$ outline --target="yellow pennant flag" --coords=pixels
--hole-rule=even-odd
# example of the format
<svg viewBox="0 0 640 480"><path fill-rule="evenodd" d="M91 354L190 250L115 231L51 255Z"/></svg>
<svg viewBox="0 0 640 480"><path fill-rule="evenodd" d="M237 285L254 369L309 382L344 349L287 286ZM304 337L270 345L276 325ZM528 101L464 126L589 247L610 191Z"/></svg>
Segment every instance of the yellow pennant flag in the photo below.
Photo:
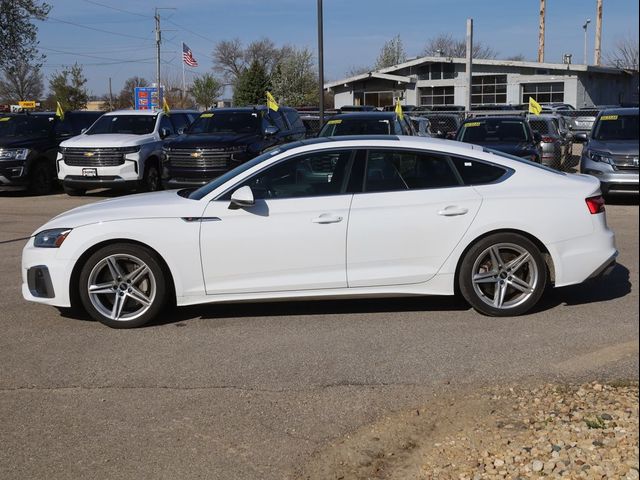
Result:
<svg viewBox="0 0 640 480"><path fill-rule="evenodd" d="M56 114L54 114L60 118L60 120L64 120L64 111L59 101L57 101L56 104L57 104L56 109Z"/></svg>
<svg viewBox="0 0 640 480"><path fill-rule="evenodd" d="M279 107L278 104L275 99L271 93L267 91L266 93L267 103L268 108L274 111L278 111Z"/></svg>
<svg viewBox="0 0 640 480"><path fill-rule="evenodd" d="M170 113L170 108L168 103L165 97L163 97L163 104L162 109L168 116Z"/></svg>
<svg viewBox="0 0 640 480"><path fill-rule="evenodd" d="M400 99L397 99L395 110L395 112L397 116L400 120L403 120L404 116L402 108L400 101Z"/></svg>
<svg viewBox="0 0 640 480"><path fill-rule="evenodd" d="M542 108L540 104L531 97L529 97L529 108L528 112L533 114L538 115L542 112Z"/></svg>

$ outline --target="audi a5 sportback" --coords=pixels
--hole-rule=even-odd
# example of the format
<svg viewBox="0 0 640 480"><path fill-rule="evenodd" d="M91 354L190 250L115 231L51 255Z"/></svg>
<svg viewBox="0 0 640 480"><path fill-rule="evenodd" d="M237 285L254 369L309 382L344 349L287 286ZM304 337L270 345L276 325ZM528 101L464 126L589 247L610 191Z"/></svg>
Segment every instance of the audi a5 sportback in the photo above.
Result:
<svg viewBox="0 0 640 480"><path fill-rule="evenodd" d="M158 192L113 199L83 206L58 216L38 229L25 246L22 258L23 294L26 299L59 307L82 305L92 317L112 327L135 327L152 320L166 304L188 305L223 301L423 295L451 295L458 290L474 308L488 315L505 316L525 313L537 303L549 283L557 286L574 285L609 269L617 257L613 232L607 227L599 182L591 176L558 172L518 158L464 143L421 137L365 136L304 140L269 151L197 189Z"/></svg>
<svg viewBox="0 0 640 480"><path fill-rule="evenodd" d="M625 108L606 110L600 113L597 118L590 136L583 134L576 134L576 140L580 142L587 142L583 149L580 165L581 172L596 176L600 181L604 193L629 194L639 195L639 108Z"/></svg>

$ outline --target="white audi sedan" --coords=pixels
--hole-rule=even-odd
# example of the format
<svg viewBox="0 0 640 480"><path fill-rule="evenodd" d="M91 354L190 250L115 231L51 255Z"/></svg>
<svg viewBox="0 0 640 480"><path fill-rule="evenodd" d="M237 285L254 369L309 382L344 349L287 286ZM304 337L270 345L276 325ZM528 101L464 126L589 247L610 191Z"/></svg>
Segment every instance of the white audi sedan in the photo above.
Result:
<svg viewBox="0 0 640 480"><path fill-rule="evenodd" d="M201 188L127 196L83 206L57 216L36 231L25 246L22 259L23 295L28 300L64 308L81 306L94 318L113 328L139 327L156 317L165 306L220 302L421 295L452 295L459 292L477 311L494 316L520 315L533 308L549 284L557 287L576 284L612 269L617 254L613 233L607 226L598 179L588 176L557 172L534 163L469 144L419 137L370 136L313 139L281 146L243 164Z"/></svg>

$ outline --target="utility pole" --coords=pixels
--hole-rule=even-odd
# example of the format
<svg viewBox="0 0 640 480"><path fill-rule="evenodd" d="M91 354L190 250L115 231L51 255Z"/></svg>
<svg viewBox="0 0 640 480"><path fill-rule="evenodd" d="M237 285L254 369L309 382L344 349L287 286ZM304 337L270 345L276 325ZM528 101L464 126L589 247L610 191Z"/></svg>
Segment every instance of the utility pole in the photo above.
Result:
<svg viewBox="0 0 640 480"><path fill-rule="evenodd" d="M471 110L472 100L472 64L473 42L473 19L468 17L466 25L466 74L467 94L465 100L465 108L468 112Z"/></svg>
<svg viewBox="0 0 640 480"><path fill-rule="evenodd" d="M111 112L113 109L113 103L112 84L112 80L110 76L109 79L109 108Z"/></svg>
<svg viewBox="0 0 640 480"><path fill-rule="evenodd" d="M323 4L322 0L317 0L317 19L318 23L317 27L318 33L318 55L319 95L319 118L320 126L322 126L324 122L324 72L323 49Z"/></svg>
<svg viewBox="0 0 640 480"><path fill-rule="evenodd" d="M546 4L546 0L540 0L539 23L539 33L538 56L538 62L543 64L544 60L545 38L545 22Z"/></svg>
<svg viewBox="0 0 640 480"><path fill-rule="evenodd" d="M591 21L591 19L587 19L583 25L582 27L584 31L584 51L583 62L586 66L588 64L587 59L587 33L588 25Z"/></svg>
<svg viewBox="0 0 640 480"><path fill-rule="evenodd" d="M601 63L601 42L602 26L603 4L603 0L597 0L596 27L595 37L594 56L594 64L599 66Z"/></svg>
<svg viewBox="0 0 640 480"><path fill-rule="evenodd" d="M160 60L161 38L160 19L159 8L155 8L155 13L154 17L155 21L155 29L156 51L156 81L158 92L158 96L160 89Z"/></svg>

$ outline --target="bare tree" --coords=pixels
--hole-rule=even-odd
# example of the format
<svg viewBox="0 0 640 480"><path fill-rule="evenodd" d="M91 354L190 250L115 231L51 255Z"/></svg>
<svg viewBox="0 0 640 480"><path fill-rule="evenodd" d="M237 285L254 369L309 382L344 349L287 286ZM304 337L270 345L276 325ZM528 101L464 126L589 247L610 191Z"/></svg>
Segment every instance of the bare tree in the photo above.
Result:
<svg viewBox="0 0 640 480"><path fill-rule="evenodd" d="M170 109L183 108L190 108L195 105L187 92L183 92L182 78L178 76L171 76L167 75L160 80L164 88L163 92L164 98L169 105Z"/></svg>
<svg viewBox="0 0 640 480"><path fill-rule="evenodd" d="M36 100L41 98L43 94L44 88L43 76L38 65L33 65L23 62L19 62L14 65L3 68L0 80L0 98L4 102L10 103L27 100Z"/></svg>
<svg viewBox="0 0 640 480"><path fill-rule="evenodd" d="M234 83L246 67L244 49L240 40L238 38L231 40L225 40L218 42L214 48L213 55L214 71L222 74L227 81Z"/></svg>
<svg viewBox="0 0 640 480"><path fill-rule="evenodd" d="M351 66L347 71L345 74L346 77L351 77L359 75L370 72L375 69L369 66Z"/></svg>
<svg viewBox="0 0 640 480"><path fill-rule="evenodd" d="M607 63L618 68L630 69L638 71L639 67L639 51L638 36L626 36L628 37L618 39L615 44L613 51L609 52L606 57Z"/></svg>
<svg viewBox="0 0 640 480"><path fill-rule="evenodd" d="M129 78L125 81L124 85L118 96L114 100L114 109L131 109L135 108L135 87L147 87L149 84L147 80L141 77L135 76Z"/></svg>
<svg viewBox="0 0 640 480"><path fill-rule="evenodd" d="M406 60L406 55L400 35L397 35L386 42L381 49L374 68L379 69L388 67L402 63Z"/></svg>
<svg viewBox="0 0 640 480"><path fill-rule="evenodd" d="M466 41L463 39L456 39L450 34L441 34L428 40L421 54L423 56L435 56L439 55L447 57L462 58L466 57ZM479 41L475 41L473 47L473 58L488 59L495 59L498 53L491 47Z"/></svg>
<svg viewBox="0 0 640 480"><path fill-rule="evenodd" d="M518 54L507 57L505 60L512 61L525 61L526 59L527 58L523 55L525 54Z"/></svg>

